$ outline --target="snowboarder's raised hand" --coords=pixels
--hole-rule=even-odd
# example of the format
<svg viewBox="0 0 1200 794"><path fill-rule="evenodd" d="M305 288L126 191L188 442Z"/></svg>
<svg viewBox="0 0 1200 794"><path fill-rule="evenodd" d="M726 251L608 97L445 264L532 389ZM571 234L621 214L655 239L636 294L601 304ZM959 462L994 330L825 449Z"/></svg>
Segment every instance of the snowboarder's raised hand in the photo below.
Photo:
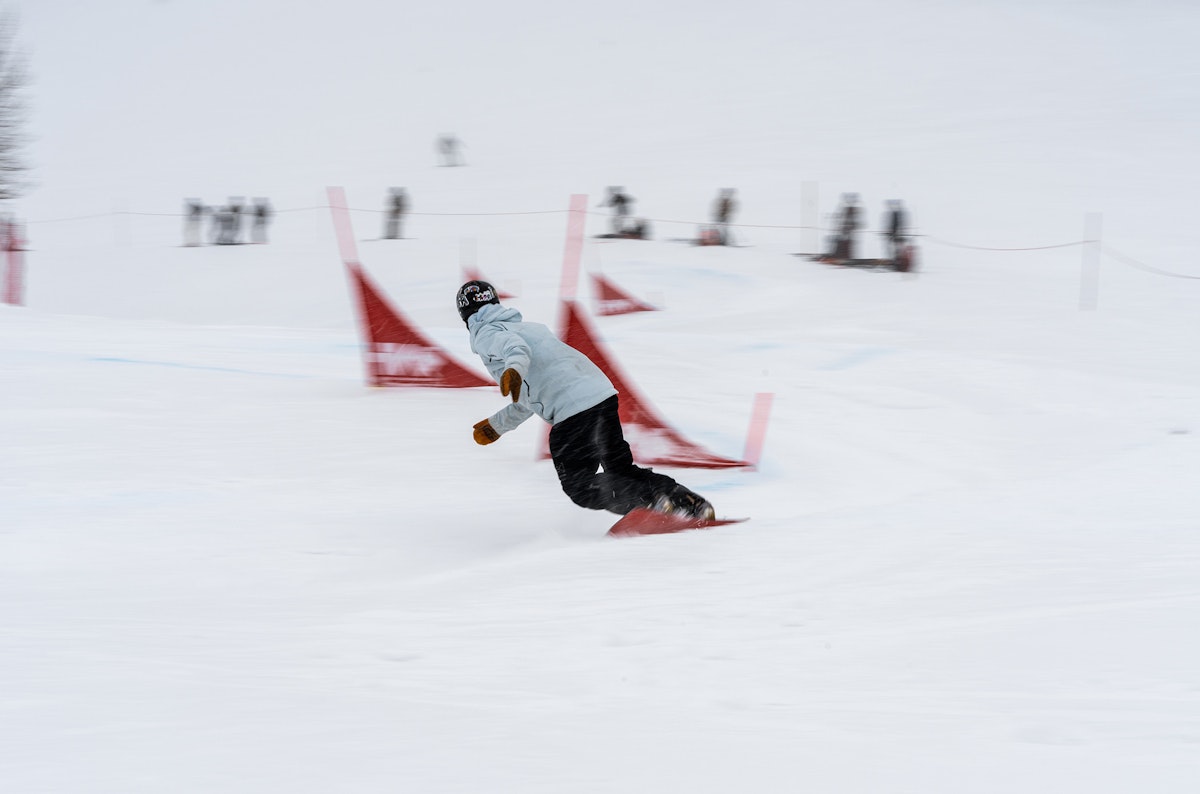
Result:
<svg viewBox="0 0 1200 794"><path fill-rule="evenodd" d="M473 436L476 443L482 445L487 445L496 441L500 438L500 434L492 427L488 419L485 419L473 425L474 429Z"/></svg>
<svg viewBox="0 0 1200 794"><path fill-rule="evenodd" d="M522 377L515 369L509 368L504 371L501 377L500 386L502 395L507 396L511 393L513 403L518 402L522 383Z"/></svg>

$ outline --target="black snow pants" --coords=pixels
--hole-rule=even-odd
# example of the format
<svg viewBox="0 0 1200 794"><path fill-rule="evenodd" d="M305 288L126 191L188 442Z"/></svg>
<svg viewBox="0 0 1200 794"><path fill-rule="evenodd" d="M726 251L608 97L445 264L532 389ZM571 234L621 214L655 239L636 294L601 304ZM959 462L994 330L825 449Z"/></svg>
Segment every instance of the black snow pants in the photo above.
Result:
<svg viewBox="0 0 1200 794"><path fill-rule="evenodd" d="M585 508L606 510L623 515L635 508L651 506L658 495L671 492L677 484L672 478L635 465L629 445L624 438L618 414L618 397L614 395L601 403L554 425L549 436L550 453L563 490L577 504Z"/></svg>

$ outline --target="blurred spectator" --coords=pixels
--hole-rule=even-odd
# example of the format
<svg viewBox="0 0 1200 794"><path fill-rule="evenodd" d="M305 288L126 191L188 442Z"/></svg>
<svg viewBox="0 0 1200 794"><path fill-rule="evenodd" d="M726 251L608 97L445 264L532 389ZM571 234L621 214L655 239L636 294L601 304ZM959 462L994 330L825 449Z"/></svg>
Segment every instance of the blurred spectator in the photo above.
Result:
<svg viewBox="0 0 1200 794"><path fill-rule="evenodd" d="M854 259L855 249L855 236L861 224L861 209L858 202L858 195L854 193L844 193L842 197L842 205L839 211L833 250L830 255L832 259L845 261Z"/></svg>
<svg viewBox="0 0 1200 794"><path fill-rule="evenodd" d="M215 244L225 244L229 236L230 214L229 206L211 208L210 212L211 216L209 238L209 242Z"/></svg>
<svg viewBox="0 0 1200 794"><path fill-rule="evenodd" d="M267 243L267 227L273 214L269 200L265 198L255 198L252 213L252 225L251 238L253 243L262 244Z"/></svg>
<svg viewBox="0 0 1200 794"><path fill-rule="evenodd" d="M437 140L437 146L441 159L441 165L453 167L462 165L461 153L462 143L455 135L448 133L439 136Z"/></svg>
<svg viewBox="0 0 1200 794"><path fill-rule="evenodd" d="M383 239L403 239L402 228L404 215L408 212L409 202L405 189L392 187L386 205L386 218Z"/></svg>
<svg viewBox="0 0 1200 794"><path fill-rule="evenodd" d="M198 198L185 200L184 245L190 247L199 246L201 242L201 229L203 216L209 211Z"/></svg>
<svg viewBox="0 0 1200 794"><path fill-rule="evenodd" d="M888 208L883 221L883 232L887 247L887 258L895 263L899 261L908 236L908 215L901 200L895 199L887 202Z"/></svg>
<svg viewBox="0 0 1200 794"><path fill-rule="evenodd" d="M612 233L616 236L626 236L634 230L630 229L628 222L629 212L635 200L625 192L623 188L618 186L609 186L608 191L608 197L606 201L597 206L602 207L612 207L614 212L612 219Z"/></svg>
<svg viewBox="0 0 1200 794"><path fill-rule="evenodd" d="M232 244L236 245L241 243L241 231L242 215L244 200L242 197L231 197L228 207L228 214L226 228L227 236L224 244Z"/></svg>
<svg viewBox="0 0 1200 794"><path fill-rule="evenodd" d="M729 225L736 210L735 190L731 188L724 188L720 192L713 208L713 221L719 245L730 245L730 238Z"/></svg>

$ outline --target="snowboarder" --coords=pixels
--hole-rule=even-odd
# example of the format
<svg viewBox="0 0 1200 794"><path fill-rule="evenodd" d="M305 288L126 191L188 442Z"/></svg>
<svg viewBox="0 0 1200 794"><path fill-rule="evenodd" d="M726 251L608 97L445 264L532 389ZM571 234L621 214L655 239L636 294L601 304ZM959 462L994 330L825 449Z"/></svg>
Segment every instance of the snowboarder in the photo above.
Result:
<svg viewBox="0 0 1200 794"><path fill-rule="evenodd" d="M525 322L517 309L501 306L494 286L484 281L470 280L459 289L456 300L459 314L469 331L471 347L512 402L487 419L474 424L473 438L479 445L489 445L536 413L551 426L548 447L563 490L579 506L624 515L636 508L648 508L660 513L673 513L711 520L716 516L712 504L667 476L635 465L619 419L617 391L602 370L581 353L558 339L544 324Z"/></svg>

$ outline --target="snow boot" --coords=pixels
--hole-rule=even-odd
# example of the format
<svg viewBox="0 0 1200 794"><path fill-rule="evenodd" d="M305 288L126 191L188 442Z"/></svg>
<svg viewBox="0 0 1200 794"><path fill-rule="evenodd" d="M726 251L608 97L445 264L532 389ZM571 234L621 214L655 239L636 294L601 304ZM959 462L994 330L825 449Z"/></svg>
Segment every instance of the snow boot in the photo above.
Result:
<svg viewBox="0 0 1200 794"><path fill-rule="evenodd" d="M649 508L653 511L668 514L677 514L705 520L711 520L715 518L715 510L712 504L699 495L682 486L677 485L671 492L660 494Z"/></svg>

